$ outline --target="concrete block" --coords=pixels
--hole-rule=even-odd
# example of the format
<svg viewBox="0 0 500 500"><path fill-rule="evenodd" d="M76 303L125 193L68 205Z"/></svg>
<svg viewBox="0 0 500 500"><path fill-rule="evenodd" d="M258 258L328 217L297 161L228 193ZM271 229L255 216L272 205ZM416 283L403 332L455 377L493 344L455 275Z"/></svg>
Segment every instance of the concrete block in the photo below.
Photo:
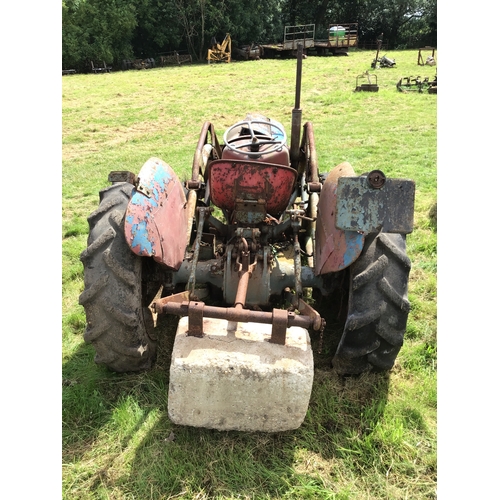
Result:
<svg viewBox="0 0 500 500"><path fill-rule="evenodd" d="M285 347L269 343L272 326L268 324L230 322L226 320L203 318L204 338L187 337L188 317L182 317L179 322L173 349L169 383L168 412L170 418L175 424L226 430L278 432L295 429L302 424L308 408L313 381L314 368L312 351L308 331L300 327L288 327Z"/></svg>

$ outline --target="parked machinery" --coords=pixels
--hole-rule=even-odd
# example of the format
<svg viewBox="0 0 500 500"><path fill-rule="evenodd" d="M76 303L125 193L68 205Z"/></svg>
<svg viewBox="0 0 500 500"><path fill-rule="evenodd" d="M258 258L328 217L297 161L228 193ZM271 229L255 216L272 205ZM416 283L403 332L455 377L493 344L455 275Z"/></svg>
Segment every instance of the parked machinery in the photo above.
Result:
<svg viewBox="0 0 500 500"><path fill-rule="evenodd" d="M383 68L391 68L396 66L396 62L395 59L390 59L385 55L379 58L380 50L382 46L383 37L383 33L377 38L377 52L374 60L372 61L371 66L372 69Z"/></svg>
<svg viewBox="0 0 500 500"><path fill-rule="evenodd" d="M419 76L413 77L403 77L397 82L396 86L399 91L403 93L411 92L437 94L437 73L434 78L425 77L423 78Z"/></svg>
<svg viewBox="0 0 500 500"><path fill-rule="evenodd" d="M214 37L212 40L211 47L208 51L207 57L208 63L227 62L227 63L231 62L231 38L229 33L227 33L222 43L218 44Z"/></svg>

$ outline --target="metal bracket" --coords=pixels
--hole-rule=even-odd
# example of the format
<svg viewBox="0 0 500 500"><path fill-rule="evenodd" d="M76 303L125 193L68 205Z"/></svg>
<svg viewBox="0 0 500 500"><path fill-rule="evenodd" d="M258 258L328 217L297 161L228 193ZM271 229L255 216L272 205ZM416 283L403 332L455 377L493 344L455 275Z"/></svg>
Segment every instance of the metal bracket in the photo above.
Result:
<svg viewBox="0 0 500 500"><path fill-rule="evenodd" d="M321 192L322 186L321 182L309 182L307 185L307 191L310 193L317 193Z"/></svg>
<svg viewBox="0 0 500 500"><path fill-rule="evenodd" d="M144 195L149 198L151 197L151 190L142 184L141 183L139 177L137 180L137 184L136 188L137 192L138 192Z"/></svg>
<svg viewBox="0 0 500 500"><path fill-rule="evenodd" d="M273 309L272 314L272 330L270 342L276 344L285 345L286 339L286 332L288 325L288 317L289 313L287 310L277 309Z"/></svg>
<svg viewBox="0 0 500 500"><path fill-rule="evenodd" d="M184 302L183 305L187 305L188 311L188 336L192 336L201 338L204 335L203 330L203 310L205 305L203 302L189 301L188 303Z"/></svg>
<svg viewBox="0 0 500 500"><path fill-rule="evenodd" d="M298 299L298 309L300 313L309 317L312 321L312 326L315 331L320 330L322 326L324 320L322 319L320 315L313 307L306 303L303 299Z"/></svg>
<svg viewBox="0 0 500 500"><path fill-rule="evenodd" d="M155 296L152 301L149 305L148 308L150 311L152 315L153 323L155 329L157 325L158 312L156 310L155 306L155 302L159 299L160 299L163 291L163 285L161 285Z"/></svg>

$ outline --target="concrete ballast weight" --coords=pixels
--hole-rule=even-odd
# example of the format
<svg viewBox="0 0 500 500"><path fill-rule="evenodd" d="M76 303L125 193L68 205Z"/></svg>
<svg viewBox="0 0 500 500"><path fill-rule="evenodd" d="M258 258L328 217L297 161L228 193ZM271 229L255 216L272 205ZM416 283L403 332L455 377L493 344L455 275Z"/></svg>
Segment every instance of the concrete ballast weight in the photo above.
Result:
<svg viewBox="0 0 500 500"><path fill-rule="evenodd" d="M255 323L239 323L210 318L203 318L204 338L188 336L188 317L182 317L179 322L173 349L169 384L168 407L169 417L175 424L226 430L277 432L296 429L303 423L308 407L312 388L314 371L313 356L308 331L300 327L288 327L286 337L286 345L270 344L272 325Z"/></svg>

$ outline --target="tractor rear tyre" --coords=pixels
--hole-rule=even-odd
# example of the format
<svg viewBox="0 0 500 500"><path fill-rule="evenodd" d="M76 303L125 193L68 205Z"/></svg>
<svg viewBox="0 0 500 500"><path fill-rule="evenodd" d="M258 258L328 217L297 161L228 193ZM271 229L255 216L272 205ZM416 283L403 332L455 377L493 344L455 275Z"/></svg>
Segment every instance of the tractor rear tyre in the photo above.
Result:
<svg viewBox="0 0 500 500"><path fill-rule="evenodd" d="M406 236L401 234L380 233L367 236L363 252L350 268L349 300L347 318L342 337L332 362L333 369L340 375L354 375L370 371L386 371L392 368L402 345L410 306L407 296L409 274L411 263L406 253Z"/></svg>
<svg viewBox="0 0 500 500"><path fill-rule="evenodd" d="M116 183L100 192L100 206L88 217L89 227L88 247L82 252L80 258L84 266L84 290L80 297L79 302L85 309L87 324L83 339L94 346L96 352L95 362L106 366L115 372L139 371L151 368L156 356L156 342L148 335L147 328L150 314L142 299L142 258L135 255L130 249L125 239L123 230L125 213L133 187L130 183Z"/></svg>

